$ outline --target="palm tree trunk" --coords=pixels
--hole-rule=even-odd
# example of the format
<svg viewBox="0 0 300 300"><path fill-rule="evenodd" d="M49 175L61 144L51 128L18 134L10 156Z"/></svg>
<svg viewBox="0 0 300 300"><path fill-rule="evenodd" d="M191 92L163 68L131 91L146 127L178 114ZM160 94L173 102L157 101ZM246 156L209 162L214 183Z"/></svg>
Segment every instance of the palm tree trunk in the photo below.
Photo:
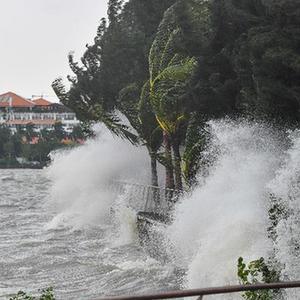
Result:
<svg viewBox="0 0 300 300"><path fill-rule="evenodd" d="M149 151L150 156L151 160L151 186L152 184L151 190L152 194L152 198L157 208L159 206L160 202L160 195L158 185L158 181L157 164L156 153L151 151Z"/></svg>
<svg viewBox="0 0 300 300"><path fill-rule="evenodd" d="M179 191L181 191L183 188L182 180L181 163L181 157L179 147L179 143L176 141L172 143L172 145L174 156L174 160L175 178L175 189Z"/></svg>
<svg viewBox="0 0 300 300"><path fill-rule="evenodd" d="M171 145L169 136L165 131L163 134L163 140L165 148L165 156L167 163L166 167L165 165L166 171L166 180L165 187L168 189L174 189L174 174L173 169L172 158Z"/></svg>
<svg viewBox="0 0 300 300"><path fill-rule="evenodd" d="M157 187L158 185L158 181L157 166L157 162L155 154L156 153L150 152L151 164L151 185Z"/></svg>

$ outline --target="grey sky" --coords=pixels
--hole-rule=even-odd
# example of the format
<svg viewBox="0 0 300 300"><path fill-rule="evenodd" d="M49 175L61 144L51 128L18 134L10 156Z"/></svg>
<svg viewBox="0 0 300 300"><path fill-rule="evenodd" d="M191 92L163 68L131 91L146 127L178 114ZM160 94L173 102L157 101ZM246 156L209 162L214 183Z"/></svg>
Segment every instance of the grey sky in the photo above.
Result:
<svg viewBox="0 0 300 300"><path fill-rule="evenodd" d="M75 58L79 58L84 51L86 43L91 43L95 34L100 18L106 16L107 0L0 0L0 9L1 13L0 22L0 37L1 41L0 56L0 94L9 91L13 91L23 96L28 97L40 94L49 95L49 100L55 101L54 93L51 88L51 82L58 76L65 76L71 73L68 67L67 56L70 51L75 50Z"/></svg>

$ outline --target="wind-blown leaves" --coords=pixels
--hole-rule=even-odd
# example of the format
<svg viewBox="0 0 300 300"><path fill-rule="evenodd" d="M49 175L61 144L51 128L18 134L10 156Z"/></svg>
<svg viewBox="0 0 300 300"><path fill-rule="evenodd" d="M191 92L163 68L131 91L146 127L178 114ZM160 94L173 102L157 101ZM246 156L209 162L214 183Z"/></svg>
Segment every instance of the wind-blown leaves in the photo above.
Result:
<svg viewBox="0 0 300 300"><path fill-rule="evenodd" d="M126 139L135 145L138 141L138 136L133 133L132 133L130 128L122 123L122 120L114 113L107 112L98 104L96 104L92 110L92 113L95 117L95 119L103 123L107 128L109 130L115 135Z"/></svg>
<svg viewBox="0 0 300 300"><path fill-rule="evenodd" d="M202 153L206 144L207 140L207 133L205 130L205 124L203 116L194 112L190 118L185 139L185 146L182 159L182 170L185 180L190 187L195 183L196 179L197 172L199 171L202 161L201 160Z"/></svg>
<svg viewBox="0 0 300 300"><path fill-rule="evenodd" d="M85 94L81 94L79 102L78 100L77 114L79 117L81 116L80 111L82 111L82 119L83 121L87 120L101 122L114 134L123 138L128 139L132 143L137 143L138 139L136 135L131 132L128 126L124 125L120 119L115 112L105 111L100 103L93 103L89 96ZM59 78L54 81L52 85L53 89L62 103L69 107L70 104L70 93L66 92L66 91L62 82L62 79Z"/></svg>
<svg viewBox="0 0 300 300"><path fill-rule="evenodd" d="M161 146L162 142L162 132L152 108L150 100L150 84L147 80L142 89L139 103L138 112L139 110L138 116L141 128L141 135L143 139L146 142L146 146L150 148L153 153L157 153L157 152Z"/></svg>
<svg viewBox="0 0 300 300"><path fill-rule="evenodd" d="M171 65L161 71L153 81L150 86L151 102L156 114L156 117L161 127L170 134L174 134L181 122L185 120L186 117L187 107L184 96L187 91L187 81L193 72L196 66L196 61L192 58L185 58L175 65Z"/></svg>
<svg viewBox="0 0 300 300"><path fill-rule="evenodd" d="M61 101L67 106L73 109L81 120L90 120L103 122L113 133L129 140L146 146L153 163L156 159L168 168L176 171L177 179L182 175L188 183L192 181L199 167L199 161L205 140L203 136L203 120L229 115L249 115L253 117L268 118L296 123L300 121L300 90L299 86L300 74L300 20L300 4L297 0L125 0L109 0L109 22L102 20L93 44L88 46L79 64L75 61L72 54L69 55L69 63L74 76L68 78L72 86L67 92L59 79L53 83L53 87ZM123 125L121 114L127 118L130 125ZM161 153L163 142L165 154Z"/></svg>

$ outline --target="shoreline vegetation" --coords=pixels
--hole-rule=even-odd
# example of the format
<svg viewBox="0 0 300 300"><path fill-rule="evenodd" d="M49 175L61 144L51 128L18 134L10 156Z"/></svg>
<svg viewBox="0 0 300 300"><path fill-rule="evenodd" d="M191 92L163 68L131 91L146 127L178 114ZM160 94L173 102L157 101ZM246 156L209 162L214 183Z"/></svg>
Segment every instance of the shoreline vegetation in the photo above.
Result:
<svg viewBox="0 0 300 300"><path fill-rule="evenodd" d="M52 87L62 103L74 111L79 119L86 122L101 122L115 135L125 139L139 147L146 147L149 154L149 174L151 174L151 185L158 186L157 164L161 164L165 169L165 188L180 190L189 189L196 181L196 175L203 165L202 154L209 139L206 125L209 120L226 117L234 119L241 118L266 122L279 128L292 128L299 127L300 115L300 92L299 88L300 74L300 37L299 33L300 17L300 5L298 0L168 0L164 1L150 0L108 0L108 19L102 19L93 42L89 45L78 63L72 54L69 55L69 65L73 74L67 78L71 88L64 84L62 77L54 80Z"/></svg>
<svg viewBox="0 0 300 300"><path fill-rule="evenodd" d="M0 161L0 169L42 169L47 166L47 163L37 163L39 164L33 163L21 164L16 161L10 162L12 161Z"/></svg>
<svg viewBox="0 0 300 300"><path fill-rule="evenodd" d="M83 130L80 126L74 128L73 132L69 133L65 132L61 123L57 123L52 130L42 130L37 133L33 125L18 128L16 132L12 132L7 126L3 125L0 126L0 169L42 169L50 163L50 152L60 149L64 149L78 146L84 143L86 136Z"/></svg>

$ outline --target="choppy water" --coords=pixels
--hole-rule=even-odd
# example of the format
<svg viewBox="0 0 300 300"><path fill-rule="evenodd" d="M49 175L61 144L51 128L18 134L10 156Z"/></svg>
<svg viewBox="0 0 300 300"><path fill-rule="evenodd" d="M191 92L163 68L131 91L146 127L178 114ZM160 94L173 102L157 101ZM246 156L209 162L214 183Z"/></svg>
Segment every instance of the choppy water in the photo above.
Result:
<svg viewBox="0 0 300 300"><path fill-rule="evenodd" d="M238 283L237 272L237 260L241 255L247 262L263 257L280 272L281 280L300 280L300 233L299 229L300 199L300 131L287 132L273 129L268 125L244 121L221 120L208 123L211 139L203 154L203 166L198 175L199 183L190 194L184 196L175 207L173 222L170 226L159 226L153 230L166 237L162 246L172 262L164 265L148 256L141 248L137 240L135 214L144 204L144 200L137 191L128 189L124 194L118 197L105 187L113 180L127 180L144 183L150 182L145 175L149 169L148 155L142 147L135 147L125 141L111 137L107 132L83 146L66 153L57 153L51 166L47 171L17 170L0 170L0 299L5 299L20 289L34 292L38 289L53 286L58 299L95 299L102 295L129 294L137 292L166 290L180 287L195 288ZM271 224L269 212L276 205L280 205L287 214L276 214L277 224ZM284 292L284 300L300 300L300 289ZM238 295L222 296L211 296L211 299L243 299ZM182 278L176 271L177 266L185 270L187 274ZM273 238L268 234L272 225Z"/></svg>
<svg viewBox="0 0 300 300"><path fill-rule="evenodd" d="M76 230L66 226L58 226L54 229L49 229L49 225L56 214L49 205L49 189L52 184L41 170L0 170L0 299L8 299L10 295L20 290L36 292L38 289L53 286L58 299L94 299L103 295L152 290L171 289L178 286L171 267L163 266L155 260L149 258L136 243L116 245L112 236L113 225L89 225Z"/></svg>

